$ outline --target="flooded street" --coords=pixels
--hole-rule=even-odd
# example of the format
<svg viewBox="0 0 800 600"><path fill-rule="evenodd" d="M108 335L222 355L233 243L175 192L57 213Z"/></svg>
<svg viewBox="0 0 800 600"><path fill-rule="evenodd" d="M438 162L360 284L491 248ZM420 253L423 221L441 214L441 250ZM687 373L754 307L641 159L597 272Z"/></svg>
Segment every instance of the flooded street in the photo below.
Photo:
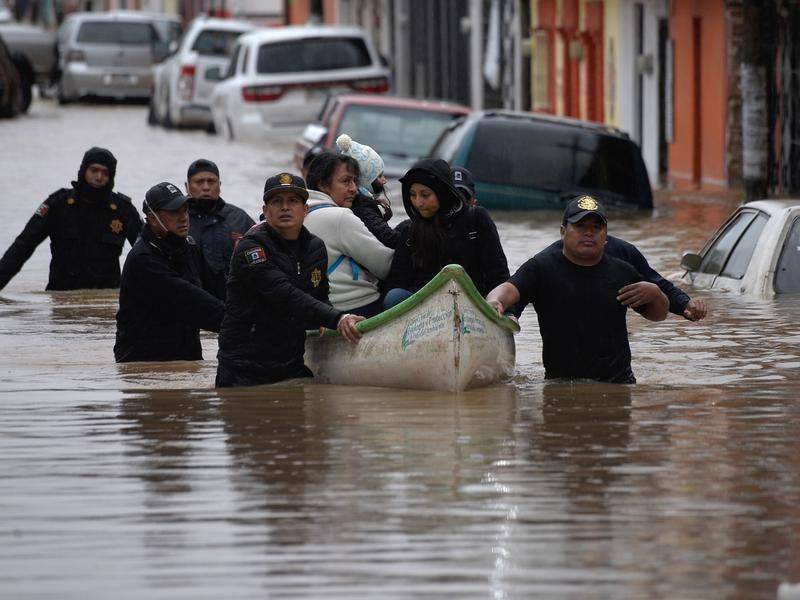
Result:
<svg viewBox="0 0 800 600"><path fill-rule="evenodd" d="M774 598L780 582L800 582L800 304L796 296L767 300L683 288L710 305L710 317L696 324L674 316L655 325L632 313L628 318L636 386L543 384L540 337L532 308L523 315L517 342L517 371L511 383L459 394L319 385L309 382L215 392L216 335L203 335L204 362L114 364L116 291L45 292L50 254L45 242L0 295L0 598L531 598ZM74 179L84 151L94 145L109 147L118 159L116 190L131 196L139 210L145 190L163 179L183 186L188 164L202 155L220 165L223 197L257 218L265 177L290 167L292 138L266 144L239 144L198 132L147 128L145 106L38 104L24 117L0 123L0 157L5 183L0 203L0 245L5 251L39 204L51 193ZM610 213L609 233L635 243L660 273L676 273L682 250L696 251L738 203L735 196L658 195L654 213ZM494 213L512 271L558 236L560 213ZM400 194L393 194L395 212L402 212Z"/></svg>

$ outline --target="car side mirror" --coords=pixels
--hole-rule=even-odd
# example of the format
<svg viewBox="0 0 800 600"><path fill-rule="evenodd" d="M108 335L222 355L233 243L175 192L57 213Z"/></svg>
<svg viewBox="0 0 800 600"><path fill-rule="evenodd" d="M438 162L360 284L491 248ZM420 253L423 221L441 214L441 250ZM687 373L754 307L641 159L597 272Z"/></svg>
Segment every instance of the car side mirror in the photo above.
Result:
<svg viewBox="0 0 800 600"><path fill-rule="evenodd" d="M386 56L385 56L381 54L379 56L379 60L382 66L385 67L389 67L390 65L389 61Z"/></svg>
<svg viewBox="0 0 800 600"><path fill-rule="evenodd" d="M687 252L683 254L680 264L681 268L687 271L693 272L698 271L702 262L702 257L697 254Z"/></svg>
<svg viewBox="0 0 800 600"><path fill-rule="evenodd" d="M327 128L323 126L316 124L310 124L306 126L303 132L303 138L311 142L312 145L318 144L328 132Z"/></svg>
<svg viewBox="0 0 800 600"><path fill-rule="evenodd" d="M215 66L210 68L205 71L205 79L211 81L220 81L224 79L224 74L219 66Z"/></svg>

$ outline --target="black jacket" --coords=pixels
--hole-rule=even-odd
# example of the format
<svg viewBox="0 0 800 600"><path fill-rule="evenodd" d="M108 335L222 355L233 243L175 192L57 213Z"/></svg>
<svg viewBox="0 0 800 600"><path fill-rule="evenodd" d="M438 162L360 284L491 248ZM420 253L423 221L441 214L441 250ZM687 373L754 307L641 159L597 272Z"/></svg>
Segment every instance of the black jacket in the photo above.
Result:
<svg viewBox="0 0 800 600"><path fill-rule="evenodd" d="M656 284L669 300L669 311L677 315L682 316L690 297L682 290L667 280L651 267L645 258L635 245L621 239L608 235L604 252L608 255L622 260L633 266L646 281ZM563 240L557 240L548 248L559 252L563 252Z"/></svg>
<svg viewBox="0 0 800 600"><path fill-rule="evenodd" d="M342 312L328 305L327 253L323 241L303 228L295 248L296 255L274 229L265 223L259 223L241 239L233 255L227 289L226 312L219 338L219 365L217 383L219 387L262 384L310 374L303 362L306 329L325 327L335 329Z"/></svg>
<svg viewBox="0 0 800 600"><path fill-rule="evenodd" d="M507 260L501 245L496 227L488 212L482 207L465 205L460 194L452 184L452 175L446 162L439 159L423 159L415 164L402 178L404 206L411 219L400 224L396 230L400 236L390 270L385 283L385 289L401 288L416 292L435 276L446 264L455 263L461 265L467 272L482 295L486 295L489 291L509 278ZM437 263L425 268L417 268L412 259L411 235L413 227L423 219L410 200L409 189L412 182L423 183L434 190L439 198L440 210L435 218L442 228L445 236L444 256Z"/></svg>
<svg viewBox="0 0 800 600"><path fill-rule="evenodd" d="M203 250L203 254L213 271L220 276L226 277L227 275L233 250L237 242L256 222L243 210L219 198L213 211L203 211L199 203L190 199L188 203L190 219L190 235Z"/></svg>
<svg viewBox="0 0 800 600"><path fill-rule="evenodd" d="M122 274L114 353L116 362L187 360L203 360L198 330L219 331L224 309L223 301L205 289L214 290L217 283L200 251L191 238L176 246L157 237L146 227L126 258Z"/></svg>
<svg viewBox="0 0 800 600"><path fill-rule="evenodd" d="M41 242L50 237L52 255L47 290L65 290L95 288L115 288L120 286L120 273L119 258L126 238L133 245L142 226L142 221L128 196L114 192L107 195L108 200L91 202L82 198L75 187L60 189L49 197L39 206L22 231L0 260L0 289L4 287L19 271Z"/></svg>
<svg viewBox="0 0 800 600"><path fill-rule="evenodd" d="M377 201L372 197L360 192L353 201L351 210L365 225L372 234L385 246L392 249L396 249L400 237L399 233L388 224L386 219L381 211Z"/></svg>

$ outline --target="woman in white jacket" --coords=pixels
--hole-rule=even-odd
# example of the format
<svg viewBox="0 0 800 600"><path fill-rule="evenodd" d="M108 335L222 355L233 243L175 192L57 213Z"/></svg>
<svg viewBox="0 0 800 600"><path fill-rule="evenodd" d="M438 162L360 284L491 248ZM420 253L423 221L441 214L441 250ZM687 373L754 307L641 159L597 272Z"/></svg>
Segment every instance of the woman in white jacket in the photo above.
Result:
<svg viewBox="0 0 800 600"><path fill-rule="evenodd" d="M351 207L358 190L359 165L352 157L325 151L314 159L309 166L307 186L309 191L308 210L304 224L309 231L323 240L327 249L331 304L336 308L367 317L373 316L382 310L381 295L378 288L379 281L388 275L394 251L381 243L352 211Z"/></svg>

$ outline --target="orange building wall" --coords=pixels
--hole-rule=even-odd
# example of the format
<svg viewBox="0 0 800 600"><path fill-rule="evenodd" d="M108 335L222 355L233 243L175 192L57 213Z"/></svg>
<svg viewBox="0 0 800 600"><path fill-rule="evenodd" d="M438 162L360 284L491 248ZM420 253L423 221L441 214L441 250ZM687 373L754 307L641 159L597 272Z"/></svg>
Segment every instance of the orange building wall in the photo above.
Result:
<svg viewBox="0 0 800 600"><path fill-rule="evenodd" d="M294 25L304 25L308 22L310 11L310 0L287 0L287 24ZM327 24L337 24L336 5L336 0L323 0L323 6L324 22Z"/></svg>
<svg viewBox="0 0 800 600"><path fill-rule="evenodd" d="M699 187L718 188L726 186L727 178L725 170L725 142L727 115L726 23L723 3L694 0L672 0L670 14L670 37L674 43L674 140L669 146L669 167L668 178L674 188L694 188Z"/></svg>

